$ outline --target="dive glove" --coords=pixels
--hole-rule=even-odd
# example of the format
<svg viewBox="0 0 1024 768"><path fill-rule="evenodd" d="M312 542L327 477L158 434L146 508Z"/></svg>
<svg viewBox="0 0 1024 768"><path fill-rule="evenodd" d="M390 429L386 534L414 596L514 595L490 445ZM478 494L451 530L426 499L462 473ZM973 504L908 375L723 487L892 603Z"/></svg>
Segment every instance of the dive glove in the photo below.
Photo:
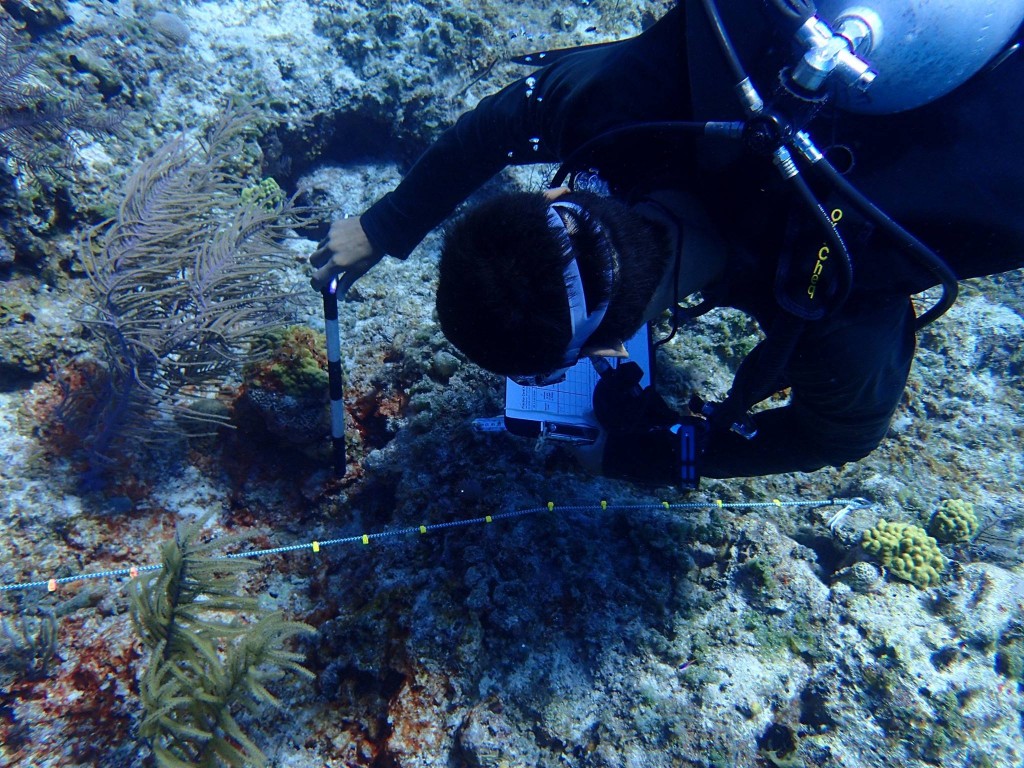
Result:
<svg viewBox="0 0 1024 768"><path fill-rule="evenodd" d="M652 387L641 387L642 370L635 362L627 362L612 368L605 368L594 390L593 407L596 417L607 434L602 460L602 471L607 476L639 482L679 485L684 488L696 488L699 481L697 462L704 432L704 423L701 419L676 413Z"/></svg>

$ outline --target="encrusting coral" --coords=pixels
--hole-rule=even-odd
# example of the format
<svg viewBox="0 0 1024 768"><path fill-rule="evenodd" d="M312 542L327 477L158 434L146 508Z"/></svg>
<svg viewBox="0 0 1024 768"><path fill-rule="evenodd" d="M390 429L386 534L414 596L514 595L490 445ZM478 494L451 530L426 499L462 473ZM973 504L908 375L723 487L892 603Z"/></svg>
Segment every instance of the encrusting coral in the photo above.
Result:
<svg viewBox="0 0 1024 768"><path fill-rule="evenodd" d="M863 531L862 548L878 559L896 577L912 583L921 588L936 586L940 583L945 561L934 538L928 535L926 531L918 526L905 523L894 523L881 519L873 528Z"/></svg>
<svg viewBox="0 0 1024 768"><path fill-rule="evenodd" d="M257 413L268 431L288 444L299 446L314 443L328 434L329 429L327 360L325 352L326 344L323 335L301 326L291 326L269 333L266 338L269 356L247 365L243 371L244 389L243 401Z"/></svg>
<svg viewBox="0 0 1024 768"><path fill-rule="evenodd" d="M289 326L269 332L266 337L267 357L247 364L242 374L247 386L262 388L301 399L322 399L328 387L326 344L323 335L303 326Z"/></svg>

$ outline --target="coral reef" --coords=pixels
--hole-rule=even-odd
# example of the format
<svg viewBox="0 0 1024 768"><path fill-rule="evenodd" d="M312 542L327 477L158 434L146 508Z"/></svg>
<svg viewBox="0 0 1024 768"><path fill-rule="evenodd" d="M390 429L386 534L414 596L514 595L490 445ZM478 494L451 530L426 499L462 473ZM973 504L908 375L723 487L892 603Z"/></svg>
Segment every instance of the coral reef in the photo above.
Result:
<svg viewBox="0 0 1024 768"><path fill-rule="evenodd" d="M48 29L68 22L69 16L68 4L67 0L46 0L42 2L35 0L9 0L4 3L3 10L17 20L33 30Z"/></svg>
<svg viewBox="0 0 1024 768"><path fill-rule="evenodd" d="M73 187L86 174L81 149L92 138L109 137L120 123L120 110L103 99L80 74L54 56L42 38L30 37L24 30L42 33L67 21L67 10L56 3L39 4L11 2L0 7L0 206L8 215L0 217L0 269L5 274L23 272L42 274L53 282L52 265L61 249L59 244L75 207Z"/></svg>
<svg viewBox="0 0 1024 768"><path fill-rule="evenodd" d="M88 346L75 335L78 325L70 315L75 311L75 304L66 297L57 297L52 292L33 284L26 278L8 280L3 283L3 294L0 298L0 336L2 348L0 355L0 390L6 391L17 390L44 379L69 355L85 352Z"/></svg>

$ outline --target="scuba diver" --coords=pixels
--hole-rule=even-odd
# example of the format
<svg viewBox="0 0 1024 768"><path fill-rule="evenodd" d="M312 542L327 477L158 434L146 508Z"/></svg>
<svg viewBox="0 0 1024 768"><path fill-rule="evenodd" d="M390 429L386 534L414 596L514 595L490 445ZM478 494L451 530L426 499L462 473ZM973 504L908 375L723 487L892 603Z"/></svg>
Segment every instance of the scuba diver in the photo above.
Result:
<svg viewBox="0 0 1024 768"><path fill-rule="evenodd" d="M311 256L314 288L344 291L386 254L402 259L485 181L509 164L561 163L549 190L498 194L462 214L445 232L436 307L443 332L470 360L487 369L535 387L555 383L578 360L591 356L602 376L594 395L594 410L604 429L602 467L609 476L694 486L698 477L751 476L836 466L864 457L881 442L907 382L918 329L943 313L955 300L958 280L1024 266L1024 55L1018 52L1024 0L947 0L931 2L803 0L684 0L639 36L624 41L523 57L540 66L465 114L424 153L400 184L357 218L335 220L325 243ZM651 388L641 389L635 364L608 364L643 323L673 310L673 328L715 306L735 307L755 318L765 338L742 362L728 395L720 404L691 400L689 414L674 413ZM936 303L917 317L911 296L936 285L943 289ZM753 413L751 407L786 389L788 402Z"/></svg>

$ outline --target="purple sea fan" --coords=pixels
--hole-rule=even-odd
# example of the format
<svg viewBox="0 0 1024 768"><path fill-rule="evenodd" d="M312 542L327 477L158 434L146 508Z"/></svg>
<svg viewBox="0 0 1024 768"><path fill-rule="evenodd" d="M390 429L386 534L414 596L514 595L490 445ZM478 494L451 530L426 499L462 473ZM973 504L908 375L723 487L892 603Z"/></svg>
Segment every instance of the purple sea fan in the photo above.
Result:
<svg viewBox="0 0 1024 768"><path fill-rule="evenodd" d="M108 380L89 394L97 402L88 414L71 414L78 422L88 461L87 481L96 482L122 452L175 433L181 417L223 423L224 419L209 415L209 409L192 409L182 398L183 390L200 397L218 385L241 365L262 353L260 338L269 330L288 321L289 294L280 290L280 268L290 260L282 242L310 213L287 200L245 193L256 183L235 173L247 131L259 118L255 110L233 110L218 120L200 141L179 135L140 165L130 178L116 217L92 229L79 250L88 278L87 312L81 320L97 337Z"/></svg>

